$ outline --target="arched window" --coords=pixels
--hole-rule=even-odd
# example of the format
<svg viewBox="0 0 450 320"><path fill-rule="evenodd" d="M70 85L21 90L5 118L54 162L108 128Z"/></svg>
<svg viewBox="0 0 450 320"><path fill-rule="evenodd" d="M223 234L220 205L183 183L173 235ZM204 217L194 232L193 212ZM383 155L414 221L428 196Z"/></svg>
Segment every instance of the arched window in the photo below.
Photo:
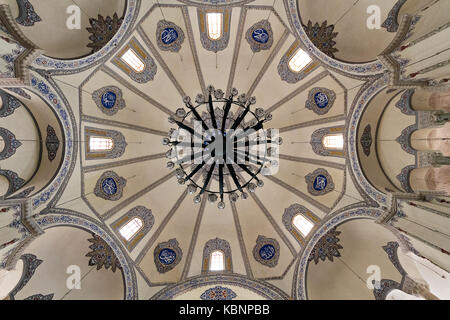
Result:
<svg viewBox="0 0 450 320"><path fill-rule="evenodd" d="M210 270L211 271L223 271L225 268L224 258L224 254L223 252L219 250L216 250L211 253L210 264L209 268Z"/></svg>
<svg viewBox="0 0 450 320"><path fill-rule="evenodd" d="M325 135L322 140L323 147L326 149L335 150L342 150L344 145L344 141L343 134L341 133L339 134L333 134Z"/></svg>
<svg viewBox="0 0 450 320"><path fill-rule="evenodd" d="M232 269L232 263L231 248L227 240L216 238L210 240L206 242L203 252L202 273L218 272L227 273L233 272Z"/></svg>
<svg viewBox="0 0 450 320"><path fill-rule="evenodd" d="M137 55L134 50L130 48L121 56L121 59L137 73L143 72L145 68L145 64Z"/></svg>
<svg viewBox="0 0 450 320"><path fill-rule="evenodd" d="M297 214L293 219L293 224L296 229L301 233L303 237L306 237L312 229L314 225L313 223L306 218L301 214Z"/></svg>
<svg viewBox="0 0 450 320"><path fill-rule="evenodd" d="M86 146L85 150L86 156L86 160L110 159L117 158L123 155L125 151L127 144L123 135L119 132L114 130L110 130L99 128L85 127L85 136Z"/></svg>
<svg viewBox="0 0 450 320"><path fill-rule="evenodd" d="M95 152L96 151L109 151L113 149L114 143L112 138L106 137L100 137L90 136L89 143L90 150Z"/></svg>
<svg viewBox="0 0 450 320"><path fill-rule="evenodd" d="M121 227L119 231L122 236L128 241L135 236L138 232L143 226L143 220L139 218L135 217L128 222L128 223Z"/></svg>
<svg viewBox="0 0 450 320"><path fill-rule="evenodd" d="M114 231L119 237L129 251L132 251L137 244L141 241L150 230L154 224L154 218L151 211L143 206L138 206L133 208L113 223L112 222L111 226Z"/></svg>
<svg viewBox="0 0 450 320"><path fill-rule="evenodd" d="M299 72L307 66L312 60L308 54L303 50L302 49L298 49L294 56L290 59L288 64L290 69L294 72Z"/></svg>
<svg viewBox="0 0 450 320"><path fill-rule="evenodd" d="M223 15L222 13L214 12L209 12L211 13L207 13L206 18L208 34L208 37L212 40L217 40L221 38L223 34L222 26L223 24Z"/></svg>

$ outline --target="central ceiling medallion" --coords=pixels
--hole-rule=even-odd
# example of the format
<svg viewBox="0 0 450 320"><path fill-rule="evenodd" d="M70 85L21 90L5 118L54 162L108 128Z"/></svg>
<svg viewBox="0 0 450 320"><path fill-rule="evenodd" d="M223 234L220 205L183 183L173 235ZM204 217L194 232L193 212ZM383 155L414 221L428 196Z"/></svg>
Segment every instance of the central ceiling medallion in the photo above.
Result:
<svg viewBox="0 0 450 320"><path fill-rule="evenodd" d="M178 125L176 129L172 128L169 133L169 137L163 139L163 144L171 147L166 155L169 160L167 167L171 169L178 166L175 172L179 184L187 184L189 194L197 194L194 198L194 203L200 203L204 194L210 202L218 202L218 209L225 209L224 195L228 194L230 201L236 202L240 195L242 199L247 199L249 192L255 192L256 188L264 185L261 176L275 174L278 170L278 148L282 142L277 129L264 130L264 124L272 119L272 115L261 108L250 108L257 103L255 97L248 98L245 94L238 95L238 91L233 88L228 98L224 97L224 93L221 89L215 90L214 86L208 86L208 98L201 94L197 95L194 106L189 96L182 99L188 110L181 108L177 109L175 114L169 117L169 122Z"/></svg>

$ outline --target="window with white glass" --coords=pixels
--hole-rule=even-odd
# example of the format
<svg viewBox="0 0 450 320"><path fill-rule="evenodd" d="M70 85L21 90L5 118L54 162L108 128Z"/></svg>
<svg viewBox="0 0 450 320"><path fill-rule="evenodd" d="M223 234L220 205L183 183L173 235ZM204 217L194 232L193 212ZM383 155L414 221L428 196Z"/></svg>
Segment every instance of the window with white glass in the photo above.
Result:
<svg viewBox="0 0 450 320"><path fill-rule="evenodd" d="M206 16L206 20L208 32L208 37L213 40L217 40L222 37L223 29L222 31L223 19L223 14L221 13L217 13L213 12L211 13L207 13Z"/></svg>
<svg viewBox="0 0 450 320"><path fill-rule="evenodd" d="M143 221L139 218L135 217L122 227L121 227L119 231L122 236L128 241L136 234L140 231L139 230L143 227Z"/></svg>
<svg viewBox="0 0 450 320"><path fill-rule="evenodd" d="M92 137L92 135L89 139L89 145L90 151L108 151L112 150L113 146L113 140L112 138L104 137Z"/></svg>
<svg viewBox="0 0 450 320"><path fill-rule="evenodd" d="M121 57L121 61L122 60L130 66L134 71L138 73L144 71L145 67L145 64L137 55L132 49L128 49Z"/></svg>
<svg viewBox="0 0 450 320"><path fill-rule="evenodd" d="M290 59L288 64L290 69L295 72L299 72L309 64L312 60L308 54L303 50L299 49L291 59Z"/></svg>
<svg viewBox="0 0 450 320"><path fill-rule="evenodd" d="M294 227L304 236L302 237L306 237L312 229L314 225L314 224L302 215L300 214L299 214L295 216L293 220Z"/></svg>
<svg viewBox="0 0 450 320"><path fill-rule="evenodd" d="M344 140L342 132L341 134L335 134L325 135L322 140L322 145L323 143L324 148L328 149L337 150L342 150L344 145Z"/></svg>
<svg viewBox="0 0 450 320"><path fill-rule="evenodd" d="M224 254L222 251L218 250L211 252L210 265L210 271L222 271L225 269Z"/></svg>

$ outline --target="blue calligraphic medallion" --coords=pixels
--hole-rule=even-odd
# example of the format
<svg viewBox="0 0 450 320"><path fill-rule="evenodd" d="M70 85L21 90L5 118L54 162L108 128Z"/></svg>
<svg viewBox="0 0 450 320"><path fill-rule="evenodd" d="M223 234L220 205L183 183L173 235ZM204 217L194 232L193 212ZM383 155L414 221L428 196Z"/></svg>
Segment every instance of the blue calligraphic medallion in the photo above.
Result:
<svg viewBox="0 0 450 320"><path fill-rule="evenodd" d="M117 98L117 94L111 91L108 91L104 93L101 98L101 102L104 108L110 109L113 108L116 102Z"/></svg>
<svg viewBox="0 0 450 320"><path fill-rule="evenodd" d="M321 191L325 189L327 185L327 178L323 175L319 175L314 179L314 183L313 188L318 191Z"/></svg>
<svg viewBox="0 0 450 320"><path fill-rule="evenodd" d="M259 29L255 29L252 33L252 38L256 41L264 44L268 42L269 38L269 33L263 28L257 28Z"/></svg>
<svg viewBox="0 0 450 320"><path fill-rule="evenodd" d="M115 180L112 178L106 178L102 183L102 189L104 193L108 195L112 195L116 194L118 189Z"/></svg>
<svg viewBox="0 0 450 320"><path fill-rule="evenodd" d="M161 34L161 41L166 45L168 45L172 43L178 39L178 33L176 29L171 27L168 27L164 29Z"/></svg>
<svg viewBox="0 0 450 320"><path fill-rule="evenodd" d="M259 254L261 258L265 260L269 260L273 258L275 254L275 250L276 251L273 245L269 244L264 244L259 251Z"/></svg>
<svg viewBox="0 0 450 320"><path fill-rule="evenodd" d="M173 263L175 261L176 257L176 253L174 250L167 248L165 248L161 250L158 257L160 262L165 265L169 265Z"/></svg>
<svg viewBox="0 0 450 320"><path fill-rule="evenodd" d="M325 93L321 92L317 92L314 96L314 100L316 104L319 108L323 108L327 107L327 106L329 102L328 96Z"/></svg>

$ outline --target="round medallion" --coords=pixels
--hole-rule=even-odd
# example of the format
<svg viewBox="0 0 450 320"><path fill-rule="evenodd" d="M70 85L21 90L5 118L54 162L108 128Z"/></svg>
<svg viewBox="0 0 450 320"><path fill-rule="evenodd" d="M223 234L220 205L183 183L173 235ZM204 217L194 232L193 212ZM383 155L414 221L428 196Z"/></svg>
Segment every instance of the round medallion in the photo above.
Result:
<svg viewBox="0 0 450 320"><path fill-rule="evenodd" d="M102 181L102 189L104 193L108 195L112 195L116 194L118 189L115 180L112 178L106 178L106 179Z"/></svg>
<svg viewBox="0 0 450 320"><path fill-rule="evenodd" d="M269 33L263 28L257 28L259 29L255 29L252 34L252 38L257 42L262 43L264 44L268 42L269 38Z"/></svg>
<svg viewBox="0 0 450 320"><path fill-rule="evenodd" d="M161 40L165 45L169 45L176 41L178 37L178 33L175 28L170 27L168 27L164 29L161 34Z"/></svg>
<svg viewBox="0 0 450 320"><path fill-rule="evenodd" d="M313 186L315 190L320 191L324 190L326 188L327 184L327 178L323 175L319 175L314 179L314 183Z"/></svg>
<svg viewBox="0 0 450 320"><path fill-rule="evenodd" d="M319 108L323 108L327 107L327 106L329 102L328 97L325 93L321 92L319 92L314 95L314 99L316 104Z"/></svg>
<svg viewBox="0 0 450 320"><path fill-rule="evenodd" d="M167 248L165 248L161 250L159 254L159 260L162 264L166 265L170 265L171 264L175 261L176 257L176 253L174 250Z"/></svg>
<svg viewBox="0 0 450 320"><path fill-rule="evenodd" d="M108 91L104 93L101 98L101 102L104 108L110 109L113 108L116 102L117 98L117 94L111 91Z"/></svg>
<svg viewBox="0 0 450 320"><path fill-rule="evenodd" d="M275 254L275 249L273 245L269 244L264 244L259 251L259 254L261 258L265 260L269 260L273 258Z"/></svg>

